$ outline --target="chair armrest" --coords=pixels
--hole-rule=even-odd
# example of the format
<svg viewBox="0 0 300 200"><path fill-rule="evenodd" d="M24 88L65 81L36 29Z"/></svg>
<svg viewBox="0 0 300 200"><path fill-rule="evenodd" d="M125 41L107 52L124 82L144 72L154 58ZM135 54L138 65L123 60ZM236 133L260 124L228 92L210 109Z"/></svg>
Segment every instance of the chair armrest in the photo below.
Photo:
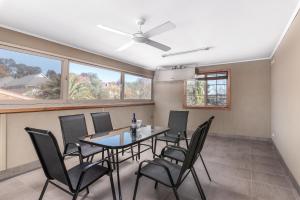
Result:
<svg viewBox="0 0 300 200"><path fill-rule="evenodd" d="M78 152L81 156L81 151L82 153L81 148L81 147L79 143L67 143L65 146L64 152L64 156L63 157L70 155L71 155ZM68 148L71 144L72 145L76 146L78 150L77 151L69 152L71 153L66 153Z"/></svg>
<svg viewBox="0 0 300 200"><path fill-rule="evenodd" d="M164 168L164 169L166 172L170 180L172 185L174 185L173 179L170 172L169 168L168 168L165 166L159 163L154 162L149 160L145 160L141 162L139 166L138 173L139 174L143 164L146 163L150 165L154 165Z"/></svg>
<svg viewBox="0 0 300 200"><path fill-rule="evenodd" d="M186 151L186 149L181 147L168 145L169 146L165 146L161 151L161 156L165 157L164 156L164 152L165 154L166 149L172 149L176 151L180 151L181 152L186 156L187 149Z"/></svg>

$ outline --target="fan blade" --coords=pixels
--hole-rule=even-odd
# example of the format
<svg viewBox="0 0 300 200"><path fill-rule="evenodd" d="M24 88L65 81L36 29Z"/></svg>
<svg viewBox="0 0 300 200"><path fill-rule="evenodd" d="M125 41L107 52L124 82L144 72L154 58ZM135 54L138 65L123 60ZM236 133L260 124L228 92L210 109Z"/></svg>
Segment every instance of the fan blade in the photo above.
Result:
<svg viewBox="0 0 300 200"><path fill-rule="evenodd" d="M144 43L156 48L157 48L163 51L169 51L171 48L167 46L162 44L149 39L145 39Z"/></svg>
<svg viewBox="0 0 300 200"><path fill-rule="evenodd" d="M130 47L134 44L134 41L131 41L127 43L117 49L117 51L123 51Z"/></svg>
<svg viewBox="0 0 300 200"><path fill-rule="evenodd" d="M145 33L143 34L148 38L152 37L154 36L165 32L173 29L177 26L176 25L169 21L167 22L166 22L154 28L153 28Z"/></svg>
<svg viewBox="0 0 300 200"><path fill-rule="evenodd" d="M128 33L120 31L116 29L111 28L103 25L97 25L97 27L107 31L122 35L129 37L132 37L132 35Z"/></svg>
<svg viewBox="0 0 300 200"><path fill-rule="evenodd" d="M214 47L203 47L205 48L200 48L186 51L178 52L170 53L161 55L163 56L162 57L166 58L165 57L180 55L185 54L192 53L200 51L207 51L213 48Z"/></svg>

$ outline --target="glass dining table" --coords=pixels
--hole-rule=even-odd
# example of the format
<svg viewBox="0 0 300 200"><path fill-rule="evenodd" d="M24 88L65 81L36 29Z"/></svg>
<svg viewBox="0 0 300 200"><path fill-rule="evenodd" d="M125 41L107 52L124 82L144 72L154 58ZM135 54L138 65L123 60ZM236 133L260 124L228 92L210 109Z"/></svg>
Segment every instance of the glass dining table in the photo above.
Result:
<svg viewBox="0 0 300 200"><path fill-rule="evenodd" d="M117 174L117 181L119 197L120 200L122 199L121 185L120 178L119 165L123 162L136 156L140 160L140 154L148 150L152 151L153 155L156 155L156 152L154 152L153 143L153 139L157 136L161 134L165 133L170 129L166 127L162 127L147 125L149 126L143 126L137 130L135 134L132 133L129 127L119 129L108 132L102 133L96 133L92 135L89 135L83 138L79 138L81 142L102 147L109 152L112 159L112 163ZM131 148L135 147L139 148L138 149L137 153L132 153L131 156L124 158L120 160L119 155L125 149ZM151 140L151 145L143 143L141 143L148 140ZM147 146L142 151L141 146Z"/></svg>

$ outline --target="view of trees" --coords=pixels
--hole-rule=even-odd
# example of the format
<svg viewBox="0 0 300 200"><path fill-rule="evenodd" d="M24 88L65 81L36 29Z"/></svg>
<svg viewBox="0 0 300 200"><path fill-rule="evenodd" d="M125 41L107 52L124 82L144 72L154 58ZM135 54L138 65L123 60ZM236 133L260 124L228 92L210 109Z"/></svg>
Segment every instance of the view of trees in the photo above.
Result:
<svg viewBox="0 0 300 200"><path fill-rule="evenodd" d="M151 99L151 79L143 78L144 77L139 77L133 82L127 82L126 79L126 75L125 78L125 99Z"/></svg>
<svg viewBox="0 0 300 200"><path fill-rule="evenodd" d="M216 105L226 105L227 101L227 95L226 97L227 91L227 80L225 79L219 79L215 78L217 79L204 80L206 79L198 79L188 80L186 83L186 104L188 105L195 106Z"/></svg>
<svg viewBox="0 0 300 200"><path fill-rule="evenodd" d="M93 73L83 73L79 74L71 73L69 75L69 98L75 100L81 100L102 99L120 99L120 93L121 89L120 86L120 82L108 82L106 83L102 81L102 80L98 78L97 74Z"/></svg>
<svg viewBox="0 0 300 200"><path fill-rule="evenodd" d="M40 56L2 49L0 49L0 100L48 100L61 99L61 61L54 59ZM69 62L68 89L68 99L75 100L108 100L121 99L121 92L122 88L121 79L122 72L83 64ZM125 73L124 88L124 99L151 99L152 80L150 78L146 78Z"/></svg>
<svg viewBox="0 0 300 200"><path fill-rule="evenodd" d="M11 97L15 97L17 99L23 99L19 96L29 97L33 99L60 99L60 86L61 74L57 73L53 70L49 70L43 75L41 68L36 66L31 66L24 64L18 64L12 59L0 58L0 88L5 91L8 91Z"/></svg>

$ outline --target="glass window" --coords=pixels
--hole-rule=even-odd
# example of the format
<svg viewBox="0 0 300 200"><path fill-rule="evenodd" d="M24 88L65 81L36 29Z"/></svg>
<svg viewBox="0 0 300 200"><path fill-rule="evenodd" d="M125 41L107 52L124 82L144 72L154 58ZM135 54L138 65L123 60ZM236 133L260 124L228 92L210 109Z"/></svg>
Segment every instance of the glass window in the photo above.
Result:
<svg viewBox="0 0 300 200"><path fill-rule="evenodd" d="M129 74L125 74L124 96L125 99L145 99L149 100L151 99L152 81L150 78L147 78L139 76Z"/></svg>
<svg viewBox="0 0 300 200"><path fill-rule="evenodd" d="M219 72L212 72L198 73L195 77L197 78L190 80L186 80L185 95L185 103L187 107L229 107L229 97L230 93L228 90L228 85L230 76L229 71L221 71Z"/></svg>
<svg viewBox="0 0 300 200"><path fill-rule="evenodd" d="M34 55L27 53L23 53L11 50L1 49L0 47L0 101L11 100L53 100L61 98L61 77L62 61L38 55Z"/></svg>
<svg viewBox="0 0 300 200"><path fill-rule="evenodd" d="M70 62L69 67L69 86L68 95L69 99L76 100L109 100L120 99L121 89L121 73L119 72L102 68L91 66L84 64L74 63Z"/></svg>

